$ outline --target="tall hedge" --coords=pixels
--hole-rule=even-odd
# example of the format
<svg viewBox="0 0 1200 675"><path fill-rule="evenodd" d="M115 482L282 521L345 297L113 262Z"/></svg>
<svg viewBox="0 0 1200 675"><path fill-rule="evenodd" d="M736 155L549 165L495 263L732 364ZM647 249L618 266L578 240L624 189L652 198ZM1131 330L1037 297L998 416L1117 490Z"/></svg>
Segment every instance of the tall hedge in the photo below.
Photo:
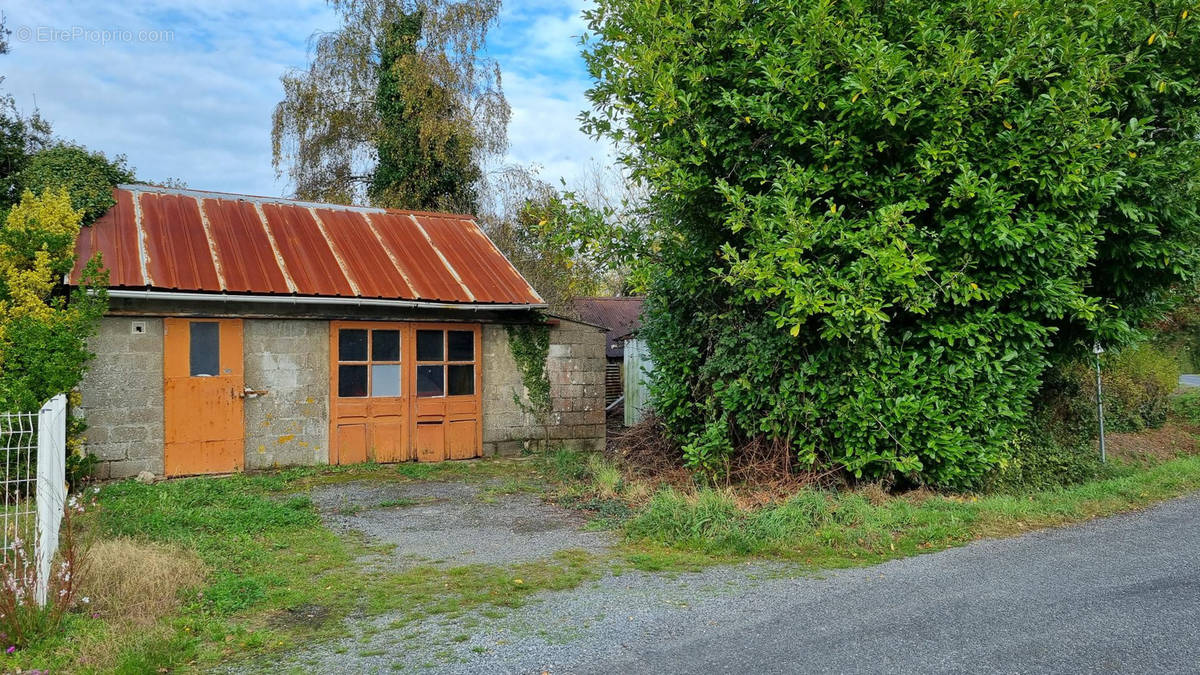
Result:
<svg viewBox="0 0 1200 675"><path fill-rule="evenodd" d="M1096 339L1118 346L1170 303L1172 285L1192 279L1197 262L1200 155L1200 42L1193 0L891 0L599 0L591 13L586 57L595 80L585 127L628 148L622 160L651 186L659 230L644 332L657 363L652 388L658 412L695 467L717 472L738 446L758 436L787 441L802 464L843 467L858 476L900 476L940 486L971 486L1007 455L1048 366L1061 356L1081 353Z"/></svg>

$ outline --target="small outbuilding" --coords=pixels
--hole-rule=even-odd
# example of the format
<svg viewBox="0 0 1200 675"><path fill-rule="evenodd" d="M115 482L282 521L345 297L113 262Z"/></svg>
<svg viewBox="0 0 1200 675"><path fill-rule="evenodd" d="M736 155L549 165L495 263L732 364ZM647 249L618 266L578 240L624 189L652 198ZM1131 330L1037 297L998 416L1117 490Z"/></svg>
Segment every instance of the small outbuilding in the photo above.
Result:
<svg viewBox="0 0 1200 675"><path fill-rule="evenodd" d="M72 283L78 284L84 263L98 253L108 274L110 307L89 347L97 354L80 386L87 450L99 456L101 477L124 477L147 471L168 477L292 465L446 460L516 453L546 440L581 449L603 449L606 340L601 328L582 321L545 315L545 302L487 237L471 216L366 208L141 185L121 185L115 191L116 206L80 234ZM546 367L552 402L548 415L533 414L527 404L526 383L508 342L518 326L546 325L550 342Z"/></svg>
<svg viewBox="0 0 1200 675"><path fill-rule="evenodd" d="M625 338L635 333L640 326L642 309L644 298L640 296L628 296L624 297L581 297L573 301L572 305L575 315L586 322L606 327L605 340L606 368L605 373L605 403L611 404L621 397L624 387Z"/></svg>

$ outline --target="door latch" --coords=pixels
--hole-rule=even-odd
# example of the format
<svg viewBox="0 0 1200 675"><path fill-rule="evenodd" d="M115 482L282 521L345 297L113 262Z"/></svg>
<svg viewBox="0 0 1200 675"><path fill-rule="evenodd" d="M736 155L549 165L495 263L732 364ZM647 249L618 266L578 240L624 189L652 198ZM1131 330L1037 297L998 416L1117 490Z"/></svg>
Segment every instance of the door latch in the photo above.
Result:
<svg viewBox="0 0 1200 675"><path fill-rule="evenodd" d="M248 388L248 387L238 394L238 397L244 399L250 398L251 399L269 395L269 390L259 390Z"/></svg>

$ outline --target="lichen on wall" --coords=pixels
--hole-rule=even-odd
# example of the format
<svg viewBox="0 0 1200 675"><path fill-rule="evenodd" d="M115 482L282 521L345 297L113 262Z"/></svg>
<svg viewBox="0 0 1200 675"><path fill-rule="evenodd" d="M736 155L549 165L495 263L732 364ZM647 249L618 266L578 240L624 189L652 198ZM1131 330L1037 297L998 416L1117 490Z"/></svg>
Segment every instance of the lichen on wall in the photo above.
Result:
<svg viewBox="0 0 1200 675"><path fill-rule="evenodd" d="M263 396L245 399L246 435L246 467L250 469L326 463L328 456L329 334L328 321L287 319L253 319L244 322L245 381L247 388L269 392Z"/></svg>

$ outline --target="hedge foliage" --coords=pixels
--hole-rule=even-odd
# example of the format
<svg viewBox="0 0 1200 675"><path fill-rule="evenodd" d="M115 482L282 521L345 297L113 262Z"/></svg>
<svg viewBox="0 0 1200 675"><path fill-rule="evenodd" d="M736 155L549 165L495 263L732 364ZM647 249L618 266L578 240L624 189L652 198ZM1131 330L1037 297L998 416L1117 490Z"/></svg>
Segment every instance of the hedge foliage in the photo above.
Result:
<svg viewBox="0 0 1200 675"><path fill-rule="evenodd" d="M757 436L788 440L804 465L841 467L861 477L899 476L938 486L970 487L1009 458L1049 365L1085 352L1096 339L1117 347L1170 305L1172 287L1193 277L1197 262L1200 142L1200 35L1191 0L894 0L704 0L670 4L654 0L599 0L590 14L586 57L596 82L584 127L627 148L621 160L652 189L657 226L645 329L656 364L652 388L659 415L696 468L717 473L739 445Z"/></svg>

